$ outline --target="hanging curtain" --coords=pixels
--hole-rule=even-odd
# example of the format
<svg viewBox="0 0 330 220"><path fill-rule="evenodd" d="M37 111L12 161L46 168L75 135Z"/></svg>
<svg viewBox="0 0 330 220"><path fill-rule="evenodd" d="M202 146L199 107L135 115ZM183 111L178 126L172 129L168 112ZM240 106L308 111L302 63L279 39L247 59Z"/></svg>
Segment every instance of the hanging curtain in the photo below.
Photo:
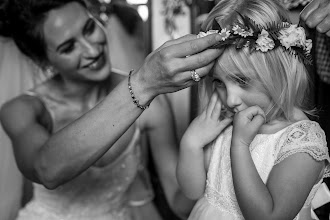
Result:
<svg viewBox="0 0 330 220"><path fill-rule="evenodd" d="M0 35L0 106L10 99L20 94L25 90L30 88L35 84L44 79L41 72L27 57L20 53L15 44L11 39L2 37ZM0 127L0 220L12 220L15 218L17 211L21 206L21 201L23 194L23 178L16 165L13 153L11 142L1 126Z"/></svg>

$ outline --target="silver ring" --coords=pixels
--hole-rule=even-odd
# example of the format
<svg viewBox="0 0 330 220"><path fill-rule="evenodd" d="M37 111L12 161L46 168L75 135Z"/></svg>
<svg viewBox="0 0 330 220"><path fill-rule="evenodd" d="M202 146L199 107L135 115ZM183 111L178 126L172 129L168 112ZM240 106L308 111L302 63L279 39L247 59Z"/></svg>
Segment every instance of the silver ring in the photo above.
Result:
<svg viewBox="0 0 330 220"><path fill-rule="evenodd" d="M192 70L190 71L191 73L191 77L195 82L199 82L201 79L200 75L195 71L197 70Z"/></svg>

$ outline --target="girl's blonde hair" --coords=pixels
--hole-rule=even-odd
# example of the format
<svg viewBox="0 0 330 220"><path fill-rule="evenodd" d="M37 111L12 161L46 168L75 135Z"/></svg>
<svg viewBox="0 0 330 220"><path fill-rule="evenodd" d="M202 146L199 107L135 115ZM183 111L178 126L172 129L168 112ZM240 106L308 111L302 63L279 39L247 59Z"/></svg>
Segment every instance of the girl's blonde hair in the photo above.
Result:
<svg viewBox="0 0 330 220"><path fill-rule="evenodd" d="M267 120L271 120L279 117L283 117L288 120L293 120L293 112L294 108L298 108L308 114L312 114L313 111L308 110L307 96L309 87L309 79L307 70L302 62L295 56L285 51L285 48L281 47L265 52L257 51L250 53L249 48L245 48L237 50L234 46L230 46L223 51L233 60L234 66L241 74L246 75L247 78L251 78L251 73L246 73L247 69L252 70L253 77L260 81L263 86L262 91L271 98L273 105L267 113ZM255 23L264 27L272 23L280 23L285 20L290 21L285 10L280 4L272 0L221 0L212 10L202 26L205 31L210 30L214 19L216 19L222 26L231 25L226 23L229 20L233 20L231 16L236 16L238 13L253 20ZM203 84L201 84L204 94L211 94L212 86L207 79ZM226 68L227 64L219 62L219 58L215 65L219 65L221 70L227 74L232 75L233 73ZM238 15L236 21L242 23Z"/></svg>

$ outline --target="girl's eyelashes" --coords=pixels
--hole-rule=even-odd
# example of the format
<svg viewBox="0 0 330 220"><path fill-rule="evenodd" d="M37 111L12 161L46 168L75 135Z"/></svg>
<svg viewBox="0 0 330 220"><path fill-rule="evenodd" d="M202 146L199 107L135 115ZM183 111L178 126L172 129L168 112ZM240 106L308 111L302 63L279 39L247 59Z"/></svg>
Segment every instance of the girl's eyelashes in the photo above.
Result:
<svg viewBox="0 0 330 220"><path fill-rule="evenodd" d="M216 87L225 87L225 84L219 79L215 78L214 77L212 81L213 83Z"/></svg>
<svg viewBox="0 0 330 220"><path fill-rule="evenodd" d="M246 87L250 85L251 78L250 80L248 77L242 76L234 76L236 77L232 77L232 80L236 83L240 85L242 87Z"/></svg>

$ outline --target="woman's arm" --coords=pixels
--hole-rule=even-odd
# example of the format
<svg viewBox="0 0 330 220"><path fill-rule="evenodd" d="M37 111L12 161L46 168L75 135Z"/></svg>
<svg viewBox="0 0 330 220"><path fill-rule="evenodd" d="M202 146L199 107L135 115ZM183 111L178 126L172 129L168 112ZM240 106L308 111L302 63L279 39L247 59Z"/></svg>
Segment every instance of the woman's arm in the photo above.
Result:
<svg viewBox="0 0 330 220"><path fill-rule="evenodd" d="M97 161L117 140L141 114L142 110L132 103L132 99L128 90L126 79L118 85L102 102L83 116L51 136L40 122L40 116L42 109L36 101L18 99L7 104L3 107L0 115L3 126L14 144L16 160L24 174L33 181L44 184L48 188L55 188L77 176ZM136 97L142 106L148 104L159 94L170 92L174 92L192 85L196 83L190 78L190 70L196 68L201 77L205 76L213 65L213 60L221 54L222 50L205 50L220 40L218 35L214 34L197 40L195 35L189 35L175 40L169 41L148 56L142 66L131 78L131 84ZM192 56L186 58L187 54Z"/></svg>

